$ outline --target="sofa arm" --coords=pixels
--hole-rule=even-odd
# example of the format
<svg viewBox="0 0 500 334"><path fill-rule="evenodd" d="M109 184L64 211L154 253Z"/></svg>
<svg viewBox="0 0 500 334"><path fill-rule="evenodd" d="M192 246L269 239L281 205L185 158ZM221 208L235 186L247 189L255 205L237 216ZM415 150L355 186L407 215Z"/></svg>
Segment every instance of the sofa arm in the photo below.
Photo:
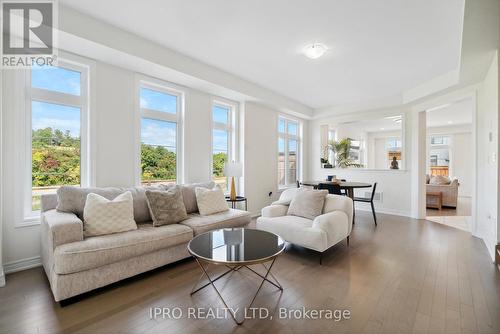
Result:
<svg viewBox="0 0 500 334"><path fill-rule="evenodd" d="M75 214L71 213L60 212L53 209L42 213L42 224L44 225L41 229L45 231L43 238L48 240L42 240L42 243L49 243L53 251L57 246L68 243L83 240L83 223Z"/></svg>
<svg viewBox="0 0 500 334"><path fill-rule="evenodd" d="M264 207L261 211L261 216L264 217L270 218L275 217L285 216L288 210L288 206L282 205L269 205L271 206Z"/></svg>
<svg viewBox="0 0 500 334"><path fill-rule="evenodd" d="M321 215L316 217L313 221L312 228L320 229L326 233L329 241L333 239L342 239L350 235L352 228L352 224L349 220L348 215L342 211L336 210Z"/></svg>

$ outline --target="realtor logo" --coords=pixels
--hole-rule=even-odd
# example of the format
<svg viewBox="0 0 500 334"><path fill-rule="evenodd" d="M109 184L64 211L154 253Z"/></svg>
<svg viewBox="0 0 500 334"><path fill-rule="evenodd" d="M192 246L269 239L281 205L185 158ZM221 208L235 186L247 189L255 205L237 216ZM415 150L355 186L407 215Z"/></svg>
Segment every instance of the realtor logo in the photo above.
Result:
<svg viewBox="0 0 500 334"><path fill-rule="evenodd" d="M17 1L2 1L2 68L25 68L34 65L54 65L56 57L54 53L56 49L55 44L56 38L55 33L56 29L55 24L57 18L55 14L56 3L50 0L40 1L29 1L31 2Z"/></svg>

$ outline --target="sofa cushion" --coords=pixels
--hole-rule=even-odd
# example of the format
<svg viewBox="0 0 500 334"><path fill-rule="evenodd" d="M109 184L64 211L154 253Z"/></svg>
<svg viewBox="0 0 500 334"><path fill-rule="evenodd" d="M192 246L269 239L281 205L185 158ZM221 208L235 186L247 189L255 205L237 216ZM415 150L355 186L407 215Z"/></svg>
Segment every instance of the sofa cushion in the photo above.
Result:
<svg viewBox="0 0 500 334"><path fill-rule="evenodd" d="M189 227L194 231L194 235L196 235L212 230L224 228L238 227L242 227L246 225L251 222L251 217L249 212L235 209L230 209L224 212L214 214L207 216L202 216L198 214L190 214L188 219L181 222L180 224L185 225Z"/></svg>
<svg viewBox="0 0 500 334"><path fill-rule="evenodd" d="M95 236L123 232L138 229L133 215L133 201L132 194L128 191L111 200L109 200L99 195L92 193L88 193L84 211L84 236Z"/></svg>
<svg viewBox="0 0 500 334"><path fill-rule="evenodd" d="M430 179L429 184L434 185L447 185L451 183L451 181L448 177L440 175L435 175L437 176L434 176Z"/></svg>
<svg viewBox="0 0 500 334"><path fill-rule="evenodd" d="M256 225L257 229L263 230L277 234L283 239L288 242L319 251L324 251L328 246L327 234L322 230L318 228L312 228L313 222L312 220L296 216L284 216L280 217L258 217Z"/></svg>
<svg viewBox="0 0 500 334"><path fill-rule="evenodd" d="M188 218L183 200L182 193L180 187L177 186L172 188L160 191L158 190L146 190L147 201L154 226L158 226L177 223Z"/></svg>
<svg viewBox="0 0 500 334"><path fill-rule="evenodd" d="M216 185L212 180L211 182L201 183L196 183L180 185L185 206L188 214L198 212L198 209L195 191L196 187L201 187L211 189ZM172 186L166 186L168 188Z"/></svg>
<svg viewBox="0 0 500 334"><path fill-rule="evenodd" d="M116 187L94 188L83 188L71 186L62 186L57 191L58 202L57 211L72 213L76 214L81 219L83 219L83 213L87 196L90 193L94 193L104 197L105 198L111 200L126 191L132 192L134 211L134 220L139 223L151 221L149 210L145 193L145 189L158 189L158 187L140 187L120 188Z"/></svg>
<svg viewBox="0 0 500 334"><path fill-rule="evenodd" d="M291 200L287 215L297 216L309 219L313 219L317 216L321 215L323 208L325 198L328 194L328 190L320 190L300 189Z"/></svg>
<svg viewBox="0 0 500 334"><path fill-rule="evenodd" d="M68 274L99 267L126 259L188 242L193 236L193 232L189 227L178 224L174 224L157 227L153 227L151 223L149 224L139 224L137 230L101 236L86 238L85 240L61 245L56 248L54 254L54 271L58 274Z"/></svg>
<svg viewBox="0 0 500 334"><path fill-rule="evenodd" d="M211 189L200 187L195 188L196 197L199 213L204 216L211 215L217 213L223 212L229 210L224 194L221 188L217 186Z"/></svg>

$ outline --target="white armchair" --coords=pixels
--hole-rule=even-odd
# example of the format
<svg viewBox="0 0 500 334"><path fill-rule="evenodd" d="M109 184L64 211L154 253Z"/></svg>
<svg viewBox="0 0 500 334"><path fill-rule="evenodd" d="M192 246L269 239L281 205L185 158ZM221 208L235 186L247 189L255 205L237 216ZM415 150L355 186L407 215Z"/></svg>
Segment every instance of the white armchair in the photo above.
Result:
<svg viewBox="0 0 500 334"><path fill-rule="evenodd" d="M353 213L353 202L349 197L337 195L327 195L325 201L322 214L313 220L296 216L287 216L288 206L296 193L299 189L288 189L282 193L279 200L262 209L261 216L257 220L256 228L277 234L286 241L300 246L320 252L320 265L322 258L322 254L334 245L346 238L348 243L350 234L352 229Z"/></svg>

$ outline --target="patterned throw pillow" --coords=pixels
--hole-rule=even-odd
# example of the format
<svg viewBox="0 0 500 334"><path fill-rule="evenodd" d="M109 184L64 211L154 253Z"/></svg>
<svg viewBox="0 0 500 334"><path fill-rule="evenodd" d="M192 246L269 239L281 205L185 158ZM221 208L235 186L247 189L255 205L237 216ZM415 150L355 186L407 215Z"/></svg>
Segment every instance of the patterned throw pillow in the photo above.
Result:
<svg viewBox="0 0 500 334"><path fill-rule="evenodd" d="M132 192L128 191L111 200L109 200L104 197L94 193L88 193L83 213L84 219L84 233L85 237L102 235L133 230L138 229L135 220L134 222L133 201Z"/></svg>
<svg viewBox="0 0 500 334"><path fill-rule="evenodd" d="M204 216L226 211L229 210L224 194L220 187L216 186L215 188L209 189L202 187L196 187L195 189L197 204L199 211L200 215Z"/></svg>
<svg viewBox="0 0 500 334"><path fill-rule="evenodd" d="M287 214L301 217L313 220L316 217L322 214L323 207L326 195L328 195L328 190L315 190L303 189L301 188L295 195L291 201Z"/></svg>
<svg viewBox="0 0 500 334"><path fill-rule="evenodd" d="M179 186L175 186L164 191L154 190L146 190L147 201L152 219L153 219L153 226L158 226L178 223L188 218L183 199L182 192Z"/></svg>

